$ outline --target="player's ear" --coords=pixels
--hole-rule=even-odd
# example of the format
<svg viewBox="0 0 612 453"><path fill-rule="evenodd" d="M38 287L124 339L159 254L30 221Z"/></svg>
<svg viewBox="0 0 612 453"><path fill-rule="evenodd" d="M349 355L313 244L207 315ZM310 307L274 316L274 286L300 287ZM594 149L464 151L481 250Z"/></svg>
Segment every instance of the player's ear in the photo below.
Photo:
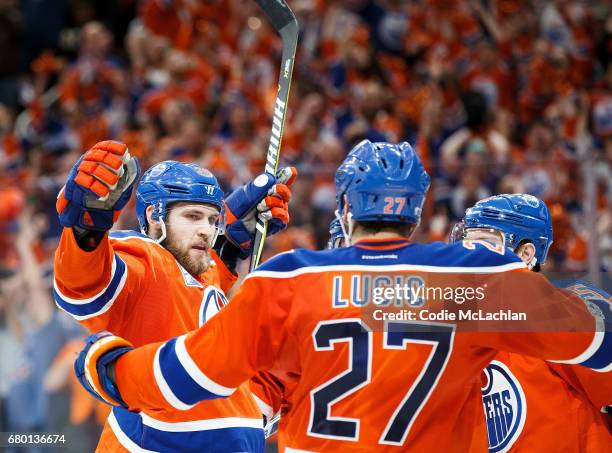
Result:
<svg viewBox="0 0 612 453"><path fill-rule="evenodd" d="M518 248L517 254L525 264L531 263L531 262L534 257L536 252L535 247L532 243L525 243Z"/></svg>
<svg viewBox="0 0 612 453"><path fill-rule="evenodd" d="M146 209L145 212L147 223L150 225L156 224L160 223L158 221L153 219L154 206L153 205L149 205Z"/></svg>

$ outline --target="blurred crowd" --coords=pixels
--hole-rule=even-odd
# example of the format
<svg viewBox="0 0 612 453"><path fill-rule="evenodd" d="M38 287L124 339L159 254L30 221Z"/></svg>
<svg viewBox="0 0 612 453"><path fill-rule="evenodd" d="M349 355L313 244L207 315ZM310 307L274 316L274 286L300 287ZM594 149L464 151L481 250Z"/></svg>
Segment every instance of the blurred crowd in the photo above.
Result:
<svg viewBox="0 0 612 453"><path fill-rule="evenodd" d="M546 200L551 209L555 236L547 267L552 270L585 271L588 262L587 227L597 232L599 265L603 271L612 269L612 14L609 0L289 0L301 28L280 164L297 166L300 173L293 192L290 229L267 241L267 255L295 247L323 248L335 205L333 173L350 148L362 139L410 142L416 147L434 180L417 240L445 240L454 222L477 200L496 193L527 192ZM0 301L1 343L13 341L27 352L29 343L18 339L24 323L57 332L57 345L49 340L45 359L51 370L60 363L75 336L83 335L51 309L32 309L33 304L52 306L50 264L60 231L54 209L56 195L70 168L82 152L98 141L111 138L126 142L145 168L163 159L194 161L210 169L228 191L263 171L277 84L281 44L254 1L246 0L19 0L0 0ZM2 378L0 393L6 419L12 387L27 379L51 379L24 363L17 375ZM36 264L44 290L31 289L25 282L28 259ZM126 207L118 228L137 228L132 206ZM587 217L585 184L594 181L594 214ZM68 376L51 388L71 388ZM19 353L11 362L36 360Z"/></svg>

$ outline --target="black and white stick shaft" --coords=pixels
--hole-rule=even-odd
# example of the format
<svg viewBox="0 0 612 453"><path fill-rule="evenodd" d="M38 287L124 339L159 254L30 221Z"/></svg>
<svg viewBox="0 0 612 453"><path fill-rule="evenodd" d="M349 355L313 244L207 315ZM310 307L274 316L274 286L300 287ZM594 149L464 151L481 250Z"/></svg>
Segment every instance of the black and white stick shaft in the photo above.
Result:
<svg viewBox="0 0 612 453"><path fill-rule="evenodd" d="M284 0L255 0L264 12L275 29L280 34L282 41L282 57L278 85L278 92L274 108L272 127L266 159L265 171L272 174L276 174L279 160L284 125L296 50L299 30L297 21L292 11ZM257 219L254 244L250 267L251 272L259 264L267 231L267 221L259 215Z"/></svg>

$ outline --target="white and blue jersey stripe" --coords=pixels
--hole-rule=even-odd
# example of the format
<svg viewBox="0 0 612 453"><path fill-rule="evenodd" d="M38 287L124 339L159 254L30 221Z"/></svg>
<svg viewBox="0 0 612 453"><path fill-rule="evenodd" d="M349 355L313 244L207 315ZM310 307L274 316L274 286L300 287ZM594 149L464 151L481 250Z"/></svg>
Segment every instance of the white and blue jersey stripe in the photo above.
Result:
<svg viewBox="0 0 612 453"><path fill-rule="evenodd" d="M56 305L79 321L101 315L110 309L124 287L128 273L127 267L124 261L115 252L111 270L110 281L105 287L94 296L84 299L77 299L71 298L62 293L58 286L56 281L54 280L53 294Z"/></svg>
<svg viewBox="0 0 612 453"><path fill-rule="evenodd" d="M575 280L562 280L553 282L557 287L566 289L576 295L586 304L589 311L594 317L596 321L596 329L593 341L589 347L579 356L573 359L565 361L557 361L558 363L577 364L590 368L598 372L607 372L612 371L612 302L609 294L602 289L594 286L587 282Z"/></svg>
<svg viewBox="0 0 612 453"><path fill-rule="evenodd" d="M230 396L236 389L225 387L216 383L206 376L198 367L190 356L185 347L185 335L172 339L160 346L155 357L154 368L155 379L163 395L172 406L180 410L188 410L198 401Z"/></svg>
<svg viewBox="0 0 612 453"><path fill-rule="evenodd" d="M115 407L109 416L108 422L118 440L128 451L142 453L176 451L183 453L220 452L263 452L264 448L263 423L262 419L234 417L189 421L173 423L157 420L144 413L134 413L120 407Z"/></svg>

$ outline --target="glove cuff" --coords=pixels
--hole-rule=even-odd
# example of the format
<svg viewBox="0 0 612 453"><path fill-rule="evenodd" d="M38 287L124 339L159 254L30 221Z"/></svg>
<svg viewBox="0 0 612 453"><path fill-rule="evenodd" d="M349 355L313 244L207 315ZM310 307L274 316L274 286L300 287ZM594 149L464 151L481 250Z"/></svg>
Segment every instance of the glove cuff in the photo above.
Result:
<svg viewBox="0 0 612 453"><path fill-rule="evenodd" d="M219 236L215 244L214 249L219 257L223 262L230 272L235 273L236 266L239 258L244 259L250 255L248 255L241 251L241 249L232 242L225 236Z"/></svg>
<svg viewBox="0 0 612 453"><path fill-rule="evenodd" d="M112 368L115 362L120 356L133 349L133 346L126 340L122 338L104 332L92 335L86 339L87 347L82 351L74 365L76 375L87 391L100 401L111 405L127 407L126 403L122 398L112 376Z"/></svg>
<svg viewBox="0 0 612 453"><path fill-rule="evenodd" d="M101 231L84 229L75 225L72 229L74 235L75 241L82 250L86 252L90 252L96 249L103 239L107 231Z"/></svg>
<svg viewBox="0 0 612 453"><path fill-rule="evenodd" d="M104 354L99 360L97 366L99 376L104 377L103 381L104 383L103 387L107 394L119 405L126 408L128 407L121 395L116 385L114 378L114 371L111 374L111 367L114 370L114 365L117 359L122 355L130 351L135 348L131 347L123 347L115 349Z"/></svg>

